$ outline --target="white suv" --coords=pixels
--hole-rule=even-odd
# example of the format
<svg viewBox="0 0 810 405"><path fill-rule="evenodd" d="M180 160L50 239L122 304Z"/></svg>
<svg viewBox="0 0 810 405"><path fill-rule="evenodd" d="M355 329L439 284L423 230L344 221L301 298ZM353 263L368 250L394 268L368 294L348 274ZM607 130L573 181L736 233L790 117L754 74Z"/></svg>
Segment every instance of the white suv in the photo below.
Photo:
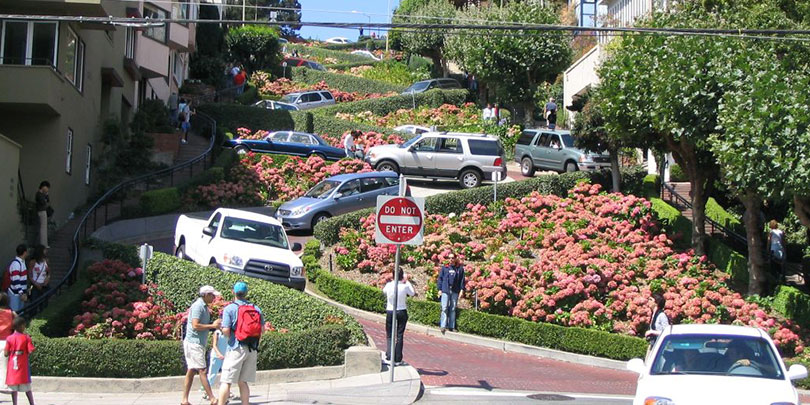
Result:
<svg viewBox="0 0 810 405"><path fill-rule="evenodd" d="M322 90L318 91L311 91L291 93L286 95L280 99L281 102L295 105L300 110L304 110L327 105L332 105L336 103L332 94L329 91Z"/></svg>
<svg viewBox="0 0 810 405"><path fill-rule="evenodd" d="M484 134L433 132L426 132L415 137L401 145L387 145L372 147L366 156L366 161L379 171L392 171L412 177L439 178L456 178L464 189L479 186L483 180L489 178L493 172L501 172L505 178L506 170L503 147L497 138Z"/></svg>

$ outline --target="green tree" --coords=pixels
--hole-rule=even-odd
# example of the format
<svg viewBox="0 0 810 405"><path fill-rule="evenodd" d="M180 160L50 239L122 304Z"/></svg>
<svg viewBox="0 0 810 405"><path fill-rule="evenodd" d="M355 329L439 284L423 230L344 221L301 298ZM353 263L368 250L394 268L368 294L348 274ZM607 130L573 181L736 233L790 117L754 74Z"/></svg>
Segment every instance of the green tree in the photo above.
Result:
<svg viewBox="0 0 810 405"><path fill-rule="evenodd" d="M593 152L609 152L611 164L612 187L614 192L620 192L621 176L619 162L619 152L622 146L622 138L611 136L605 125L605 120L600 108L598 97L598 90L591 88L575 103L573 110L577 113L571 131L576 147Z"/></svg>
<svg viewBox="0 0 810 405"><path fill-rule="evenodd" d="M278 40L278 33L276 29L271 27L255 25L246 25L230 29L226 38L226 44L228 48L230 56L236 61L243 64L248 72L251 73L257 70L277 70L282 58L280 52Z"/></svg>
<svg viewBox="0 0 810 405"><path fill-rule="evenodd" d="M448 77L447 61L445 55L446 30L434 29L405 29L399 31L401 47L407 52L428 57L433 61L434 68L440 70L443 76ZM421 4L415 3L407 7L415 7L406 14L402 13L397 15L396 21L405 23L424 24L451 24L456 15L456 8L448 0L427 0Z"/></svg>
<svg viewBox="0 0 810 405"><path fill-rule="evenodd" d="M223 28L218 24L205 23L207 24L196 24L196 42L197 46L196 51L192 54L190 64L190 76L211 85L218 85L222 82L225 63L224 57L225 41L225 34ZM219 12L215 5L207 4L201 4L199 14L200 19L214 20L219 18Z"/></svg>
<svg viewBox="0 0 810 405"><path fill-rule="evenodd" d="M504 101L522 106L525 111L526 124L531 125L535 106L535 95L542 82L551 83L570 64L572 53L569 42L563 33L558 32L520 31L510 35L501 30L470 30L458 29L446 38L446 53L449 58L459 64L462 69L476 75L479 80L495 87L499 95ZM500 7L496 6L480 7L471 6L458 14L459 19L485 21L490 24L517 23L548 24L559 24L558 14L553 8L540 6L537 2L509 2Z"/></svg>

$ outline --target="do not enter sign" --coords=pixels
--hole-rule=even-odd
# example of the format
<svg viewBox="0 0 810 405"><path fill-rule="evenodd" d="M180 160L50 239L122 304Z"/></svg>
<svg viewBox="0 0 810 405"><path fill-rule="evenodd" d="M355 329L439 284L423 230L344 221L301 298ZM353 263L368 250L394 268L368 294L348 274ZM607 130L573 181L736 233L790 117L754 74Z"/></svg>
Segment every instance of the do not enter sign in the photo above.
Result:
<svg viewBox="0 0 810 405"><path fill-rule="evenodd" d="M423 241L422 231L424 223L424 198L379 196L377 202L376 228L375 239L376 243L418 245Z"/></svg>

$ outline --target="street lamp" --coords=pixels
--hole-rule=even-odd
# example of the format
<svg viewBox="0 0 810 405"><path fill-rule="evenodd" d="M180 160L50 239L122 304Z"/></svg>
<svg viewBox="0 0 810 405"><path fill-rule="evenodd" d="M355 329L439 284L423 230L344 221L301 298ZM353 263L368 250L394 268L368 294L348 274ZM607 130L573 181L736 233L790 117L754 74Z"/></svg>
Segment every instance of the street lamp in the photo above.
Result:
<svg viewBox="0 0 810 405"><path fill-rule="evenodd" d="M361 14L367 17L369 21L368 21L370 25L371 21L371 17L369 14L355 10L352 10L351 13L357 14Z"/></svg>

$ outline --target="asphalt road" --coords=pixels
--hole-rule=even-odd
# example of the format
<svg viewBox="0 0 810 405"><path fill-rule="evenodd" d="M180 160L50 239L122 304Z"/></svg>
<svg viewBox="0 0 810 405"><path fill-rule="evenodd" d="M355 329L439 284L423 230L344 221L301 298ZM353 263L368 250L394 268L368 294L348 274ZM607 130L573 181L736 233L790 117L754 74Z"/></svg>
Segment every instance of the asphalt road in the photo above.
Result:
<svg viewBox="0 0 810 405"><path fill-rule="evenodd" d="M520 391L475 389L450 387L426 387L425 392L416 403L420 405L445 404L474 404L478 405L501 404L527 404L550 405L570 404L575 405L625 405L632 404L632 397L628 396L601 395L597 394L565 393Z"/></svg>

